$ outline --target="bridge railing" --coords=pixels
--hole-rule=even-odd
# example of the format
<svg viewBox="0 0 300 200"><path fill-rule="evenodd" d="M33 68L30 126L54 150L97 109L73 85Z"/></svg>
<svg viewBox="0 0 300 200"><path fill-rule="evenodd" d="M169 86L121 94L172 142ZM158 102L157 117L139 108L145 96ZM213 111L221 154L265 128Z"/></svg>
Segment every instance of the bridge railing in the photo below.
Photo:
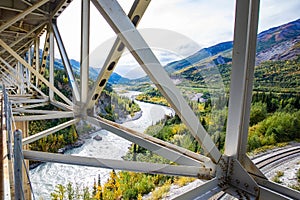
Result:
<svg viewBox="0 0 300 200"><path fill-rule="evenodd" d="M7 90L5 85L3 85L3 94L4 112L5 120L7 135L7 156L10 161L12 157L12 119L13 119L11 107L11 102L9 100Z"/></svg>
<svg viewBox="0 0 300 200"><path fill-rule="evenodd" d="M10 185L14 185L14 187L10 189L11 198L25 200L24 186L23 179L23 172L24 170L30 183L28 168L27 168L24 159L22 145L22 130L16 128L16 126L14 125L12 109L12 104L9 98L8 92L4 83L2 87L3 101L3 112L5 120L6 137L7 149L7 159L12 163L12 167L9 167L9 171L12 171L9 174ZM31 183L30 188L32 191ZM24 164L24 168L23 167Z"/></svg>

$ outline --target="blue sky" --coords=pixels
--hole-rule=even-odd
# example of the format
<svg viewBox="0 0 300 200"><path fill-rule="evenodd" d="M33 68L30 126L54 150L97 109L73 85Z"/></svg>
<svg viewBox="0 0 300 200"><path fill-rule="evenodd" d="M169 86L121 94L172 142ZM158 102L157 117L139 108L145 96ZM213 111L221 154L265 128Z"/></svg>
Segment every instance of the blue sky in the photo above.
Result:
<svg viewBox="0 0 300 200"><path fill-rule="evenodd" d="M179 37L185 37L188 41L192 40L198 45L194 46L180 56L180 51L173 54L160 50L155 53L164 64L173 60L179 59L189 53L192 53L201 48L206 47L222 42L232 40L233 36L235 1L223 0L174 0L170 1L156 0L152 0L146 12L139 25L139 29L166 30L178 33ZM285 23L300 18L300 0L290 0L286 1L278 0L261 0L259 28L259 32ZM69 6L61 15L58 20L58 26L65 44L69 57L79 61L80 55L80 12L81 0L74 0ZM92 5L91 12L91 19L90 52L98 55L98 51L95 53L95 49L108 50L111 43L115 35L109 26L95 8ZM116 72L124 76L131 77L142 76L143 74L128 52L125 52L118 65ZM118 0L127 14L134 0ZM100 53L99 60L104 59L106 54ZM102 62L98 62L94 67L100 67ZM171 44L175 41L170 39ZM190 45L186 45L187 50ZM175 48L173 44L171 49ZM180 43L181 47L184 45Z"/></svg>

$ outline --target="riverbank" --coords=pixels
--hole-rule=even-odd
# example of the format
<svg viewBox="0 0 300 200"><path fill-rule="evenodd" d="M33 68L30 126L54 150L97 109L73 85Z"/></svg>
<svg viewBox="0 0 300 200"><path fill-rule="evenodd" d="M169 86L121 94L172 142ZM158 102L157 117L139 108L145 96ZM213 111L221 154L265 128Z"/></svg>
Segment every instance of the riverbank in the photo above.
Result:
<svg viewBox="0 0 300 200"><path fill-rule="evenodd" d="M44 199L51 199L50 192L55 190L55 186L59 184L65 185L70 181L74 186L76 185L81 188L87 187L92 188L95 180L100 174L102 183L106 182L109 177L111 170L107 169L63 164L57 163L45 163L40 165L34 169L30 170L30 176L35 196ZM129 141L117 136L111 132L101 129L100 131L92 133L85 139L85 143L80 147L68 150L64 154L71 154L77 156L83 156L107 159L122 160L122 157L125 156L132 143ZM121 125L142 133L146 128L155 123L164 117L166 113L173 112L168 107L157 105L136 101L139 105L142 112L138 114L129 121L125 122ZM100 142L92 138L98 135L103 139ZM125 95L130 97L134 96L137 92L130 92Z"/></svg>

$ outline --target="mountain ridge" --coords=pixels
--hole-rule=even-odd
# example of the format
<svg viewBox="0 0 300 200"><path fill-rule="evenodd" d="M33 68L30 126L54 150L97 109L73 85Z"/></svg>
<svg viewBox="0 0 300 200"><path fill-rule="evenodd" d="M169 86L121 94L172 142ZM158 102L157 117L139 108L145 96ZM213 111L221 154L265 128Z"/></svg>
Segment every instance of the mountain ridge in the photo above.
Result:
<svg viewBox="0 0 300 200"><path fill-rule="evenodd" d="M300 55L300 18L298 19L276 27L273 27L258 34L257 39L257 44L256 65L257 65L264 61L270 60L277 61L275 60L293 59ZM232 55L233 41L225 41L206 48L201 49L194 54L187 57L183 59L171 62L164 66L167 72L172 75L176 75L189 70L192 74L195 70L199 70L201 68L201 64L206 64L208 63L217 65L220 64L230 63L232 60ZM146 76L144 77L132 80L134 82L143 82L151 80ZM200 67L196 68L193 66L197 63Z"/></svg>

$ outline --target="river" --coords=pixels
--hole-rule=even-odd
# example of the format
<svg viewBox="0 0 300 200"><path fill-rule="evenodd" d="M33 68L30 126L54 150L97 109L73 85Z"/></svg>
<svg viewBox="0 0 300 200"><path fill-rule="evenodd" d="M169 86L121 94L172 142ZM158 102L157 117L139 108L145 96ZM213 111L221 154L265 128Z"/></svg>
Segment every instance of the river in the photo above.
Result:
<svg viewBox="0 0 300 200"><path fill-rule="evenodd" d="M36 199L51 199L50 194L55 188L56 184L61 184L65 185L69 182L75 183L82 188L86 186L92 187L95 179L96 179L100 173L102 184L108 179L110 170L92 167L87 167L54 163L44 163L34 169L30 170L30 177L33 189ZM87 139L84 145L78 148L66 152L67 154L112 159L121 159L126 153L131 144L132 143L120 137L119 137L108 131L102 130L92 134L91 139ZM174 114L173 110L164 106L152 104L136 101L139 105L142 111L142 116L136 120L123 123L124 126L133 129L137 131L142 132L148 127L164 117L166 113L167 115ZM131 92L120 94L132 98L133 96L138 94L138 92L130 91ZM102 141L97 141L92 138L97 135L102 137Z"/></svg>

